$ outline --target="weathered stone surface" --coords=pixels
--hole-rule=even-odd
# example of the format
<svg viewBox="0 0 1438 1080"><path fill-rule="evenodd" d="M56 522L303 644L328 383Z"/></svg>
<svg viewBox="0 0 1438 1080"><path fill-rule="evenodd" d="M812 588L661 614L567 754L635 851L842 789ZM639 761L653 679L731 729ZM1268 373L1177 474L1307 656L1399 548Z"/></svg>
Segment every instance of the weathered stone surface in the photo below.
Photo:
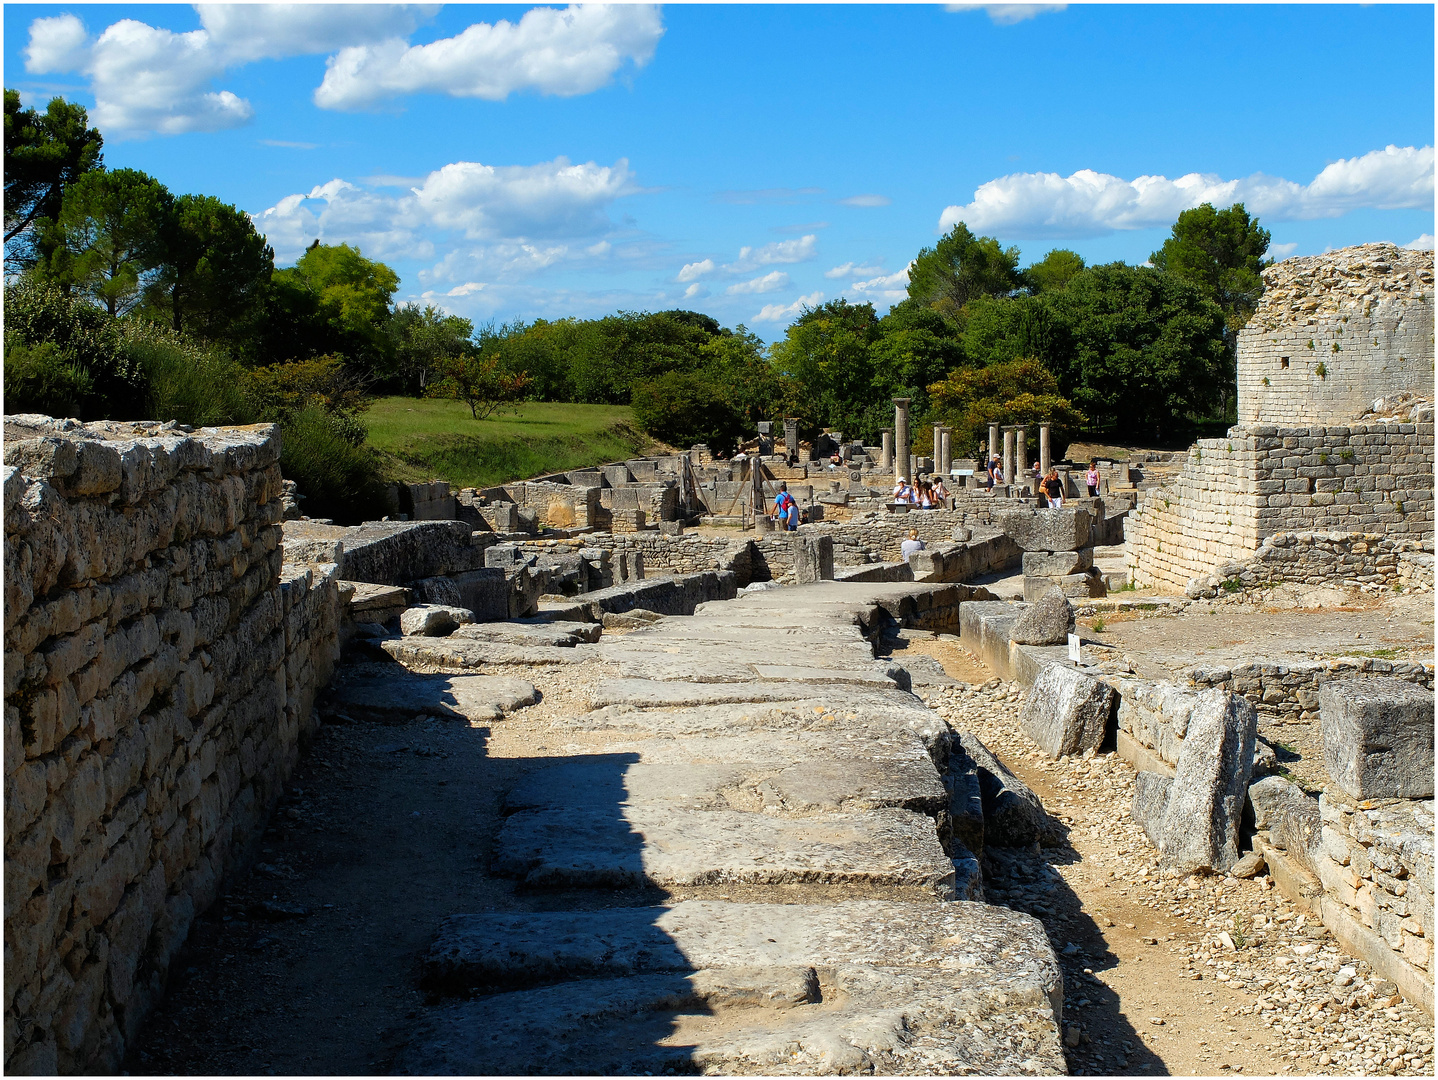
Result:
<svg viewBox="0 0 1438 1080"><path fill-rule="evenodd" d="M456 638L520 645L569 648L582 643L593 643L599 640L603 627L596 623L551 621L547 622L505 622L477 623L460 627L452 636Z"/></svg>
<svg viewBox="0 0 1438 1080"><path fill-rule="evenodd" d="M1306 800L1307 798L1298 786L1279 776L1268 776L1250 785L1247 795L1253 811L1255 829L1268 829L1277 823L1279 814L1284 805L1295 800Z"/></svg>
<svg viewBox="0 0 1438 1080"><path fill-rule="evenodd" d="M1432 798L1434 793L1434 693L1402 680L1378 677L1332 681L1321 688L1319 706L1326 767L1332 779L1354 798Z"/></svg>
<svg viewBox="0 0 1438 1080"><path fill-rule="evenodd" d="M800 531L792 536L795 583L804 584L833 579L834 575L833 548L833 537L827 534Z"/></svg>
<svg viewBox="0 0 1438 1080"><path fill-rule="evenodd" d="M772 763L733 763L625 762L623 754L576 759L529 774L505 795L506 810L541 810L571 806L671 806L705 810L744 810L775 814L808 815L821 812L886 808L910 809L932 816L947 805L948 794L928 757L903 761L857 757L800 759L777 769Z"/></svg>
<svg viewBox="0 0 1438 1080"><path fill-rule="evenodd" d="M1054 552L1042 551L1024 551L1022 558L1022 569L1024 574L1028 576L1057 577L1081 573L1091 568L1093 564L1093 547L1085 547L1079 550Z"/></svg>
<svg viewBox="0 0 1438 1080"><path fill-rule="evenodd" d="M1066 643L1068 635L1073 632L1075 621L1073 609L1067 598L1059 588L1053 586L1021 614L1010 632L1010 640L1024 645L1058 645Z"/></svg>
<svg viewBox="0 0 1438 1080"><path fill-rule="evenodd" d="M910 811L887 809L858 813L834 813L815 818L777 818L762 813L686 810L667 805L590 809L584 807L518 812L507 819L496 842L494 872L521 878L527 886L625 888L647 883L664 887L726 884L841 883L897 889L914 897L954 898L954 869L940 846L932 820Z"/></svg>
<svg viewBox="0 0 1438 1080"><path fill-rule="evenodd" d="M1099 598L1107 595L1107 587L1103 574L1096 567L1080 573L1056 577L1047 577L1025 576L1024 581L1024 599L1031 602L1037 600L1053 588L1057 588L1065 595L1074 599Z"/></svg>
<svg viewBox="0 0 1438 1080"><path fill-rule="evenodd" d="M406 722L423 715L472 721L493 721L507 713L536 702L539 694L533 684L521 679L481 675L422 675L405 672L400 674L345 679L334 684L327 693L324 709L331 713L341 712L354 717L389 722Z"/></svg>
<svg viewBox="0 0 1438 1080"><path fill-rule="evenodd" d="M473 621L473 612L463 608L437 604L423 604L406 609L400 616L401 632L407 636L445 637L462 625Z"/></svg>
<svg viewBox="0 0 1438 1080"><path fill-rule="evenodd" d="M1266 864L1262 856L1255 852L1248 852L1230 869L1231 876L1242 879L1254 878L1266 868Z"/></svg>
<svg viewBox="0 0 1438 1080"><path fill-rule="evenodd" d="M936 1073L1051 1074L1065 1070L1056 1026L1062 995L1060 972L1040 925L1028 916L975 903L931 904L852 901L829 905L731 904L688 901L671 908L619 909L593 913L463 916L447 921L424 966L430 985L480 990L521 989L443 1007L424 1026L397 1070L408 1073L634 1073L671 1071L734 1074ZM831 973L833 993L819 993L815 970Z"/></svg>
<svg viewBox="0 0 1438 1080"><path fill-rule="evenodd" d="M509 665L541 665L579 663L590 657L587 647L572 646L568 648L512 645L496 642L453 637L440 639L417 637L386 640L380 645L389 655L402 664L422 668L463 669Z"/></svg>
<svg viewBox="0 0 1438 1080"><path fill-rule="evenodd" d="M1025 551L1055 552L1078 551L1090 545L1091 516L1086 508L1077 508L1020 510L1005 511L998 516L997 525Z"/></svg>
<svg viewBox="0 0 1438 1080"><path fill-rule="evenodd" d="M1160 773L1139 770L1135 777L1135 791L1132 807L1133 818L1143 827L1151 842L1159 846L1163 838L1163 820L1173 783L1173 778Z"/></svg>
<svg viewBox="0 0 1438 1080"><path fill-rule="evenodd" d="M1114 706L1115 693L1110 686L1078 670L1059 664L1048 664L1029 690L1019 716L1021 729L1051 758L1055 759L1097 748L1103 741Z"/></svg>
<svg viewBox="0 0 1438 1080"><path fill-rule="evenodd" d="M1181 869L1228 870L1237 860L1240 822L1251 775L1257 719L1251 703L1228 691L1209 691L1202 694L1191 715L1162 824L1159 845L1166 862Z"/></svg>
<svg viewBox="0 0 1438 1080"><path fill-rule="evenodd" d="M1027 847L1049 838L1052 826L1039 798L974 736L960 731L952 757L961 753L973 762L979 780L984 818L984 839L986 845L998 847Z"/></svg>

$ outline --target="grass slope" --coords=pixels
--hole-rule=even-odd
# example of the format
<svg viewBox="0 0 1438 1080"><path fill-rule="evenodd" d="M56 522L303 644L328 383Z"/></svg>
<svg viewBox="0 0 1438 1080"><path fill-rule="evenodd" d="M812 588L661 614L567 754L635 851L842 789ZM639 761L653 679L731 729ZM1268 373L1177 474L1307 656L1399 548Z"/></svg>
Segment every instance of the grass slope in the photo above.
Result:
<svg viewBox="0 0 1438 1080"><path fill-rule="evenodd" d="M457 487L484 487L545 474L582 468L632 457L647 449L653 442L634 427L630 408L622 406L527 402L484 421L475 421L463 402L397 397L378 398L365 416L371 445L380 452L386 477L410 483L442 478Z"/></svg>

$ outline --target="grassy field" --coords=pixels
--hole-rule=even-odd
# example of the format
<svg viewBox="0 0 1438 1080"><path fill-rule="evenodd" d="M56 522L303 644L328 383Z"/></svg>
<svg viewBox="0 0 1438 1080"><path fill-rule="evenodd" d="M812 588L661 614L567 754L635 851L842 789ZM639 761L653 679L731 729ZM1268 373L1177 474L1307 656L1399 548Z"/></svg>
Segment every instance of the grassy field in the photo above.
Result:
<svg viewBox="0 0 1438 1080"><path fill-rule="evenodd" d="M474 421L467 406L459 402L401 397L378 398L364 417L369 429L369 443L381 452L387 477L412 483L439 478L459 487L480 487L634 457L653 443L633 426L631 410L626 406L528 402L484 421Z"/></svg>

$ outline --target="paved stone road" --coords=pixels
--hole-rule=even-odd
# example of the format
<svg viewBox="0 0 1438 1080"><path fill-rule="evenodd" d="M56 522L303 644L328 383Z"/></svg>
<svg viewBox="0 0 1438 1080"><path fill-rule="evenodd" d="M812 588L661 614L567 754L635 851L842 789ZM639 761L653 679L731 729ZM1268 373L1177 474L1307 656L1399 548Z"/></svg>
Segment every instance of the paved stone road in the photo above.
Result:
<svg viewBox="0 0 1438 1080"><path fill-rule="evenodd" d="M517 877L526 890L559 890L560 910L455 915L445 922L424 964L424 979L439 1002L423 1011L397 1069L413 1073L899 1073L1051 1074L1066 1071L1057 1022L1063 994L1058 964L1040 923L1028 915L954 897L971 886L945 851L948 797L940 771L948 753L949 727L908 691L908 672L874 655L863 628L874 625L881 593L895 606L897 587L824 583L705 605L698 618L678 618L588 647L618 673L591 695L591 708L557 725L584 736L588 751L531 773L509 791L491 870ZM653 889L653 907L607 908L603 890Z"/></svg>

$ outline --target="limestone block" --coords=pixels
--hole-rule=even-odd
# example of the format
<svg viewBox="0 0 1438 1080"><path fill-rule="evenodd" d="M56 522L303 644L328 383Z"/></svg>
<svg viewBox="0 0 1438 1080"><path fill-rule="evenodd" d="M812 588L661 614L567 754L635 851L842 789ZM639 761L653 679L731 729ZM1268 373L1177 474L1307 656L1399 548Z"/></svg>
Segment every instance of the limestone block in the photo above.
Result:
<svg viewBox="0 0 1438 1080"><path fill-rule="evenodd" d="M1095 749L1102 743L1113 708L1115 695L1112 687L1073 668L1056 663L1045 666L1028 692L1019 718L1021 729L1053 759Z"/></svg>
<svg viewBox="0 0 1438 1080"><path fill-rule="evenodd" d="M401 632L407 636L419 636L442 637L449 635L462 624L473 622L473 613L467 609L445 605L425 604L409 608L400 615Z"/></svg>
<svg viewBox="0 0 1438 1080"><path fill-rule="evenodd" d="M1010 640L1018 644L1043 646L1064 644L1075 625L1075 618L1072 606L1059 588L1051 586L1041 597L1032 603L1019 617L1010 631Z"/></svg>
<svg viewBox="0 0 1438 1080"><path fill-rule="evenodd" d="M1228 870L1237 860L1240 822L1252 769L1257 720L1252 704L1229 691L1215 690L1203 693L1193 712L1180 754L1176 774L1161 826L1160 848L1167 862L1181 869Z"/></svg>
<svg viewBox="0 0 1438 1080"><path fill-rule="evenodd" d="M1092 519L1087 509L1082 508L1047 509L1006 511L999 514L997 524L1025 551L1057 552L1076 551L1088 546Z"/></svg>
<svg viewBox="0 0 1438 1080"><path fill-rule="evenodd" d="M1320 719L1323 735L1325 764L1332 779L1354 798L1431 798L1434 793L1434 693L1399 679L1379 677L1337 680L1324 685L1320 692Z"/></svg>
<svg viewBox="0 0 1438 1080"><path fill-rule="evenodd" d="M1248 787L1248 799L1253 811L1255 829L1269 829L1276 825L1283 806L1295 800L1306 800L1307 796L1296 785L1279 776L1267 776Z"/></svg>
<svg viewBox="0 0 1438 1080"><path fill-rule="evenodd" d="M1057 577L1082 573L1093 566L1093 550L1091 546L1075 551L1047 552L1043 551L1024 551L1022 558L1022 566L1024 574L1030 576Z"/></svg>
<svg viewBox="0 0 1438 1080"><path fill-rule="evenodd" d="M1139 770L1135 777L1135 791L1132 807L1132 817L1143 827L1151 842L1159 846L1163 840L1162 824L1173 783L1173 778L1160 773Z"/></svg>
<svg viewBox="0 0 1438 1080"><path fill-rule="evenodd" d="M984 836L986 845L998 847L1028 847L1047 838L1051 829L1051 824L1039 798L973 735L960 731L957 745L950 753L966 755L972 763L979 779L984 817Z"/></svg>

